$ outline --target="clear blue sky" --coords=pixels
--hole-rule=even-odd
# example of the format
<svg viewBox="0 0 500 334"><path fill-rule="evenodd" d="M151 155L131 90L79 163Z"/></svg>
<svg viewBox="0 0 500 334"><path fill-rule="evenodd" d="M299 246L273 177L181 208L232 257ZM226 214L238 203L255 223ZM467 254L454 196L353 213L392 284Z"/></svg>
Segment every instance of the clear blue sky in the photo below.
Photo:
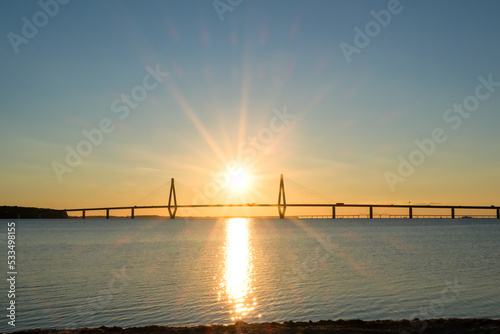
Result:
<svg viewBox="0 0 500 334"><path fill-rule="evenodd" d="M201 191L228 162L236 159L242 147L257 154L247 154L243 167L250 176L254 188L243 201L255 201L262 193L274 200L280 173L339 202L398 202L499 204L500 136L500 87L490 93L456 130L442 118L446 111L475 93L479 75L500 83L500 46L498 42L500 3L496 1L400 1L397 14L362 48L347 62L340 46L343 42L354 46L355 26L364 31L366 24L375 20L370 11L378 12L396 4L392 1L279 1L243 0L229 12L217 13L212 1L72 1L59 5L53 17L45 14L37 1L0 1L1 62L0 91L0 204L65 208L82 206L131 204L173 177L189 189L196 187ZM54 172L54 162L66 165L67 146L74 148L85 138L81 131L96 129L104 118L110 119L114 128L69 172ZM148 67L170 73L122 120L112 109L112 101L142 85ZM399 157L407 159L418 148L414 141L430 138L434 128L442 128L447 137L409 176L398 175ZM248 136L269 134L270 123L284 108L295 117L258 150L249 145ZM9 32L23 38L23 16L32 24L38 18L38 32L18 45L16 54ZM387 172L402 178L390 185Z"/></svg>

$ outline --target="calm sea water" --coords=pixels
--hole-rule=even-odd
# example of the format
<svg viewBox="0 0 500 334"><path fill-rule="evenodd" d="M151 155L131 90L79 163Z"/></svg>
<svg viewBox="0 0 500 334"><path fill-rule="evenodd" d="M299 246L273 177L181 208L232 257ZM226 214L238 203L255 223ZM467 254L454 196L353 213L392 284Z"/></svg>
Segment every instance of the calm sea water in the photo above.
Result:
<svg viewBox="0 0 500 334"><path fill-rule="evenodd" d="M330 319L387 319L455 317L479 317L500 318L500 221L493 219L451 219L297 220L237 219L116 220L16 220L17 253L16 310L16 329L96 327L100 326L187 325L218 323L228 324L240 319L248 322L295 321ZM3 280L1 300L4 311L7 306L7 281ZM5 246L7 237L7 221L2 219L1 244ZM4 314L0 330L11 331ZM6 247L2 246L3 257L7 257ZM5 276L7 264L2 260Z"/></svg>

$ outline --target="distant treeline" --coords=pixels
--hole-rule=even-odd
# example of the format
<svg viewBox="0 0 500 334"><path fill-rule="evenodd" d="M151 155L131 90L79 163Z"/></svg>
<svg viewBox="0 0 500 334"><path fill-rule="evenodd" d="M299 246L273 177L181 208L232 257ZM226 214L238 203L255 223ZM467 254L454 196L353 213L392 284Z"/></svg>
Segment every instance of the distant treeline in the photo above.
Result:
<svg viewBox="0 0 500 334"><path fill-rule="evenodd" d="M67 213L63 210L59 210L40 208L29 207L7 206L0 206L0 219L61 219L68 218Z"/></svg>

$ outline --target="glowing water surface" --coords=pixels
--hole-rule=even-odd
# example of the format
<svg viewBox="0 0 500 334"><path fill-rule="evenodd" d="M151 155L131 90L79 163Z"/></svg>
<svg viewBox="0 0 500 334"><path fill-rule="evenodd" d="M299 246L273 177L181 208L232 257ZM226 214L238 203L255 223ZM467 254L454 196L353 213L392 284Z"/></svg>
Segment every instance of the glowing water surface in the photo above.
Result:
<svg viewBox="0 0 500 334"><path fill-rule="evenodd" d="M266 219L177 219L43 220L16 220L16 311L18 316L15 329L97 327L102 326L191 325L216 323L229 324L241 319L247 322L298 321L329 319L390 319L452 317L464 318L479 317L500 318L500 222L495 219L357 219L322 220ZM2 219L0 237L6 241L7 221ZM10 330L5 321L0 323L0 332ZM2 280L0 290L8 291L7 280ZM5 294L0 300L5 305Z"/></svg>
<svg viewBox="0 0 500 334"><path fill-rule="evenodd" d="M220 285L223 290L219 292L219 301L224 297L232 307L230 311L232 320L238 320L243 318L251 312L255 310L256 300L252 293L253 289L252 285L254 280L253 255L253 250L251 242L251 233L248 219L244 218L233 218L227 220L225 228L224 256L225 260L221 266L221 270L224 278Z"/></svg>

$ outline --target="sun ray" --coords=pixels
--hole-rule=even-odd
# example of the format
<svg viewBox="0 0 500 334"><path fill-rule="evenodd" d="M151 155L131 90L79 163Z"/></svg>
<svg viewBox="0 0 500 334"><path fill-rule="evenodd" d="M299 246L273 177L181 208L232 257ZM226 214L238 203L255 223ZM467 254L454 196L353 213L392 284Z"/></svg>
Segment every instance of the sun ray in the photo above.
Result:
<svg viewBox="0 0 500 334"><path fill-rule="evenodd" d="M222 151L218 146L210 134L210 133L205 127L189 103L182 94L177 88L175 84L169 82L169 90L172 95L176 101L181 107L183 111L188 117L193 124L197 129L199 133L203 136L203 138L220 160L223 161L226 159Z"/></svg>

